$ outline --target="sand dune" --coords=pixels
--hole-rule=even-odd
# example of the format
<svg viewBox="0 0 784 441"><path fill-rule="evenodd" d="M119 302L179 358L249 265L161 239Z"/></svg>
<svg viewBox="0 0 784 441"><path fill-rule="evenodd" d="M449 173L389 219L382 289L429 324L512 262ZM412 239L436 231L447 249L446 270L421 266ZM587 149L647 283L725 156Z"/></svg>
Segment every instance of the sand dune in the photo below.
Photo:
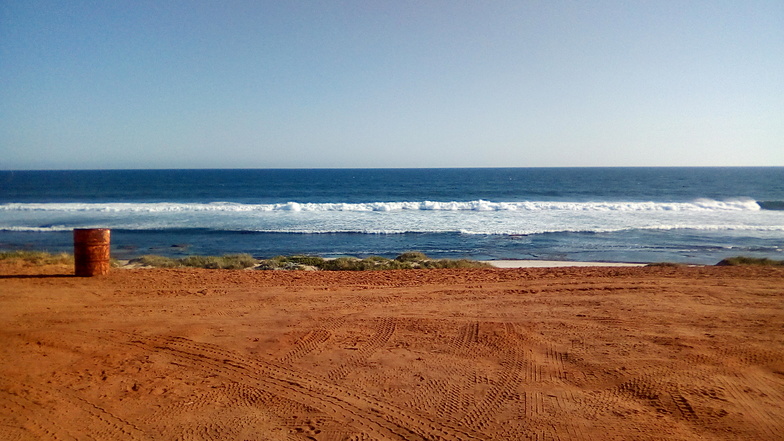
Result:
<svg viewBox="0 0 784 441"><path fill-rule="evenodd" d="M182 270L117 270L101 278L71 278L64 267L27 268L0 263L0 440L98 439L103 440L718 440L781 440L784 422L784 270L759 268L639 268L605 267L468 270L423 270L351 273Z"/></svg>

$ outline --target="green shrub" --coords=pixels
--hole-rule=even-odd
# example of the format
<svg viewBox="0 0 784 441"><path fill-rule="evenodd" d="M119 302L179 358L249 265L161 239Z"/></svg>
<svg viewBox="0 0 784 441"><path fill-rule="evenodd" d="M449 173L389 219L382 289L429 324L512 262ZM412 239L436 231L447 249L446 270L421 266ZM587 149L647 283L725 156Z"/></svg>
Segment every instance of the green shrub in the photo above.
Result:
<svg viewBox="0 0 784 441"><path fill-rule="evenodd" d="M456 260L448 259L441 259L439 260L427 260L419 262L420 268L437 269L453 269L476 268L490 268L492 265L482 262L463 259Z"/></svg>
<svg viewBox="0 0 784 441"><path fill-rule="evenodd" d="M381 256L370 256L362 260L364 260L370 262L386 263L391 262L391 259L386 258Z"/></svg>
<svg viewBox="0 0 784 441"><path fill-rule="evenodd" d="M334 259L325 259L321 257L308 255L278 256L260 261L247 254L242 254L219 256L190 256L179 259L153 255L146 255L130 261L141 265L162 268L192 267L214 269L243 269L251 267L261 270L301 270L314 268L327 271L356 271L381 270L455 268L487 268L492 266L485 263L463 259L457 260L445 259L435 260L427 258L425 254L417 252L410 252L399 255L394 260L378 256L370 256L364 259L352 257L342 257Z"/></svg>
<svg viewBox="0 0 784 441"><path fill-rule="evenodd" d="M758 258L743 256L734 257L725 259L716 264L719 266L739 266L744 265L767 266L784 266L784 260L775 260L767 258Z"/></svg>
<svg viewBox="0 0 784 441"><path fill-rule="evenodd" d="M264 260L261 262L266 262L272 265L276 266L291 262L288 257L284 256L277 256L270 259Z"/></svg>
<svg viewBox="0 0 784 441"><path fill-rule="evenodd" d="M138 258L130 260L129 263L136 264L158 268L173 268L182 266L178 260L162 256L154 255L144 255Z"/></svg>
<svg viewBox="0 0 784 441"><path fill-rule="evenodd" d="M27 251L18 250L14 251L10 251L0 252L0 260L17 261L21 261L29 264L38 265L65 264L71 265L74 263L74 259L73 255L65 253L52 254L52 253L37 251Z"/></svg>
<svg viewBox="0 0 784 441"><path fill-rule="evenodd" d="M235 254L231 255L226 255L222 257L223 261L224 268L233 269L243 269L252 267L258 264L258 260L254 258L248 254Z"/></svg>
<svg viewBox="0 0 784 441"><path fill-rule="evenodd" d="M415 264L411 262L402 262L395 260L388 260L382 265L375 269L391 270L410 269L415 269Z"/></svg>
<svg viewBox="0 0 784 441"><path fill-rule="evenodd" d="M296 255L294 256L277 256L272 258L259 261L255 269L264 270L303 270L312 267L320 268L326 260L318 256Z"/></svg>
<svg viewBox="0 0 784 441"><path fill-rule="evenodd" d="M414 262L427 260L429 259L424 253L418 252L406 252L397 256L394 260L401 262Z"/></svg>
<svg viewBox="0 0 784 441"><path fill-rule="evenodd" d="M189 256L177 260L180 266L191 267L218 269L218 257L214 256Z"/></svg>
<svg viewBox="0 0 784 441"><path fill-rule="evenodd" d="M245 269L256 265L258 261L248 254L233 254L235 255L213 256L190 256L178 260L182 266L212 269Z"/></svg>
<svg viewBox="0 0 784 441"><path fill-rule="evenodd" d="M325 260L323 265L319 266L319 269L334 271L349 271L382 270L416 269L418 268L427 269L450 268L486 268L491 267L491 265L481 262L462 259L458 260L445 259L437 260L428 259L423 253L407 253L401 260L397 258L393 260L377 256L373 256L363 259L359 259L351 257L343 257L331 260ZM423 260L421 256L425 256Z"/></svg>
<svg viewBox="0 0 784 441"><path fill-rule="evenodd" d="M325 260L318 268L322 270L333 271L356 271L379 270L408 269L414 268L411 264L406 262L401 262L377 256L371 256L364 259L360 259L352 257L343 257L335 259Z"/></svg>
<svg viewBox="0 0 784 441"><path fill-rule="evenodd" d="M255 269L262 270L295 270L302 269L302 267L294 263L290 262L286 262L280 261L273 259L268 259L264 260L261 260Z"/></svg>
<svg viewBox="0 0 784 441"><path fill-rule="evenodd" d="M191 267L213 269L245 269L256 265L258 261L248 254L234 254L236 255L214 256L190 256L179 259L175 259L162 256L152 255L146 255L136 259L131 260L130 263L136 263L145 266L149 266L159 268Z"/></svg>
<svg viewBox="0 0 784 441"><path fill-rule="evenodd" d="M301 265L305 265L310 266L319 267L324 264L325 260L324 258L318 256L302 255L289 256L291 257L286 258L288 262L292 262Z"/></svg>
<svg viewBox="0 0 784 441"><path fill-rule="evenodd" d="M319 268L323 270L334 271L357 271L369 269L369 265L361 260L353 257L341 257L335 259L325 260L323 264Z"/></svg>

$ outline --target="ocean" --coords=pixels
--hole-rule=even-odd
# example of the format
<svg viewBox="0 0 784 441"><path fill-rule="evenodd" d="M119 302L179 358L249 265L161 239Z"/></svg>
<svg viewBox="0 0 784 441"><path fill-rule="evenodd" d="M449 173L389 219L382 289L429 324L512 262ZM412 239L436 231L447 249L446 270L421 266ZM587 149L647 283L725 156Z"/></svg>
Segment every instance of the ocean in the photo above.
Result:
<svg viewBox="0 0 784 441"><path fill-rule="evenodd" d="M115 258L128 259L149 253L171 256L248 253L258 258L295 254L311 254L325 257L377 255L391 257L406 251L420 251L436 258L573 260L578 261L716 263L723 258L740 255L784 259L784 167L731 168L492 168L470 169L319 169L0 171L0 250L72 251L72 228L112 228L112 253Z"/></svg>

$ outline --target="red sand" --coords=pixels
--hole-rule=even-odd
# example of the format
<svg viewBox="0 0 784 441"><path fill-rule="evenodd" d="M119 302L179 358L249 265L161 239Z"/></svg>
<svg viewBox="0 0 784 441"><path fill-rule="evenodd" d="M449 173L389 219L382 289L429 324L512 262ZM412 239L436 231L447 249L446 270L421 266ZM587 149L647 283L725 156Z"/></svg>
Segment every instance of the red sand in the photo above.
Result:
<svg viewBox="0 0 784 441"><path fill-rule="evenodd" d="M59 276L69 270L63 267L29 268L0 264L0 440L323 440L784 440L784 270L765 268L585 268L399 271L351 273L182 270L115 270L109 276L90 278Z"/></svg>

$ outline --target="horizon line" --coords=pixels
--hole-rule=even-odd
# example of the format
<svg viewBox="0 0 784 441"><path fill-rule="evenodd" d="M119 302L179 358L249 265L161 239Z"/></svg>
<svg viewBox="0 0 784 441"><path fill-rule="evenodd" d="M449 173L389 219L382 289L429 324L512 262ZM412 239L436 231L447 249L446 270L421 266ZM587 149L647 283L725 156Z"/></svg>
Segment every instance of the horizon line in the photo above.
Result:
<svg viewBox="0 0 784 441"><path fill-rule="evenodd" d="M88 171L219 171L260 170L434 170L509 169L629 169L634 168L641 169L645 168L656 169L714 168L784 168L784 165L723 165L719 166L713 165L688 165L666 166L657 165L649 166L631 165L633 166L464 166L448 167L444 166L426 167L194 167L172 168L99 168L42 168L0 169L0 172L41 172Z"/></svg>

